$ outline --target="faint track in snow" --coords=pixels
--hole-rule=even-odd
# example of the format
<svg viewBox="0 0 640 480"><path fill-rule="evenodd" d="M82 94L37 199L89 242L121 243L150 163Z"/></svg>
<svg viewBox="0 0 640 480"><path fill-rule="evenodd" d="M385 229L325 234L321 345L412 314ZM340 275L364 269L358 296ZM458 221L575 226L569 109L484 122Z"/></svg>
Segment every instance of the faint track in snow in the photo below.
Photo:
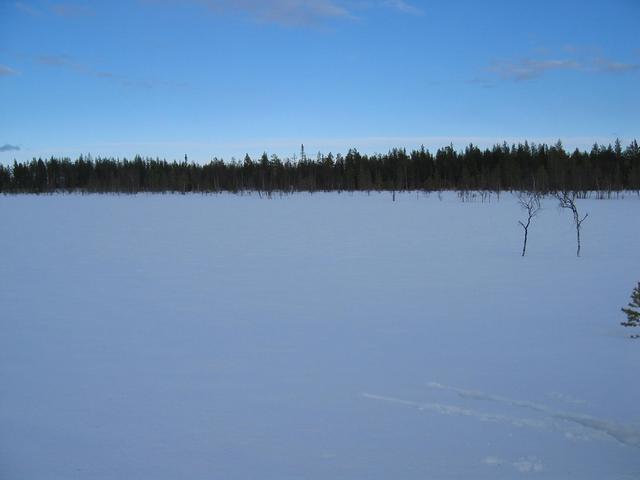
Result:
<svg viewBox="0 0 640 480"><path fill-rule="evenodd" d="M547 421L527 418L519 418L501 414L482 412L453 405L424 402L419 402L392 397L363 393L363 397L370 399L414 407L420 410L428 410L443 415L450 415L470 417L475 418L481 421L509 424L518 427L526 427L545 430L551 428L551 424Z"/></svg>
<svg viewBox="0 0 640 480"><path fill-rule="evenodd" d="M429 383L430 387L453 392L463 397L478 400L485 400L517 407L529 409L545 415L552 420L525 418L517 417L496 413L483 412L454 405L428 402L420 402L393 397L367 393L362 393L363 397L374 400L383 401L429 411L442 415L450 415L474 418L480 421L499 423L540 430L558 430L563 432L566 438L599 439L613 438L623 445L640 448L640 432L618 424L586 415L557 411L545 406L526 401L522 401L476 391L456 388L436 383ZM579 431L564 428L558 424L557 420L576 424L581 427Z"/></svg>
<svg viewBox="0 0 640 480"><path fill-rule="evenodd" d="M640 448L640 431L605 420L599 419L588 415L559 411L546 406L527 401L518 400L496 395L489 394L479 391L462 389L433 382L429 382L429 387L453 392L465 398L480 400L485 400L528 409L542 413L552 418L575 423L587 428L607 435L628 446Z"/></svg>

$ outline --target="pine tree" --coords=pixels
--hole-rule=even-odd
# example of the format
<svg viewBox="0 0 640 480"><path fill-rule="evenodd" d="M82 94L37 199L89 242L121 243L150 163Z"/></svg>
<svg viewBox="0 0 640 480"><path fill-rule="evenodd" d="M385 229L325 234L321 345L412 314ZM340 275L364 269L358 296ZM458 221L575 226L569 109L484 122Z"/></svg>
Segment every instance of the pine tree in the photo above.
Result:
<svg viewBox="0 0 640 480"><path fill-rule="evenodd" d="M637 286L633 291L631 297L631 302L628 304L628 308L622 308L621 310L625 313L627 317L627 321L620 323L626 327L635 327L640 326L640 281ZM640 337L640 335L635 335L632 337Z"/></svg>

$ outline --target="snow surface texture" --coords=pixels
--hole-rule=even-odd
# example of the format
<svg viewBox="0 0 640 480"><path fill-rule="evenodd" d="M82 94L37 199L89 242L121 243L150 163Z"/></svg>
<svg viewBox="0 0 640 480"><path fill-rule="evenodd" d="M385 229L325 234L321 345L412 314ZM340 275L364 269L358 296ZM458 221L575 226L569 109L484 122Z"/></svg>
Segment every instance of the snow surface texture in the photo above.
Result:
<svg viewBox="0 0 640 480"><path fill-rule="evenodd" d="M520 257L522 232L516 221L524 217L514 196L506 194L489 202L460 202L453 193L425 195L362 194L299 194L288 197L168 195L110 196L0 196L0 478L5 479L402 479L640 479L640 341L629 339L621 311L640 276L640 200L633 194L619 200L578 200L580 212L590 214L583 226L582 258L576 258L572 218L549 198L531 227L527 258Z"/></svg>

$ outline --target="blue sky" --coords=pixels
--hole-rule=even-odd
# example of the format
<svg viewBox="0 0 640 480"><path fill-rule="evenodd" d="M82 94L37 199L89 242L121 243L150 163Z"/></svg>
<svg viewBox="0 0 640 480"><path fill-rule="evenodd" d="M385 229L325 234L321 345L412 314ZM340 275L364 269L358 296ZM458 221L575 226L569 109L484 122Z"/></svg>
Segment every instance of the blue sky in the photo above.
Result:
<svg viewBox="0 0 640 480"><path fill-rule="evenodd" d="M370 154L396 146L408 147L477 144L524 140L553 142L560 137L568 147L587 147L593 143L640 138L640 3L636 0L538 0L534 1L426 0L117 0L106 2L0 1L0 163L52 155L77 157L80 153L123 157L137 154L172 159L188 154L192 161L207 161L214 156L230 159L267 152L291 157L304 142L307 152L344 151L352 146Z"/></svg>

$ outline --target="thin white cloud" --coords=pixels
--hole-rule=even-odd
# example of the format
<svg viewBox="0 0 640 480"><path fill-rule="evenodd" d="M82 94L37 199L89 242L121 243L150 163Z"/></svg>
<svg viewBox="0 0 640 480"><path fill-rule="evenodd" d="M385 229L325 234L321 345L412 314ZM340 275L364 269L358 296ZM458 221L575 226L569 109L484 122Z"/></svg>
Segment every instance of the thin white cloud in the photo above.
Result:
<svg viewBox="0 0 640 480"><path fill-rule="evenodd" d="M34 58L35 62L42 65L62 67L75 68L80 68L80 66L72 62L67 56L61 55L39 55Z"/></svg>
<svg viewBox="0 0 640 480"><path fill-rule="evenodd" d="M40 16L44 14L52 14L62 17L81 17L94 15L95 12L89 7L83 4L63 2L65 3L55 3L41 9L29 3L21 2L19 1L14 3L14 7L19 11L30 16Z"/></svg>
<svg viewBox="0 0 640 480"><path fill-rule="evenodd" d="M192 0L192 3L201 4L212 10L222 12L227 11L245 14L255 21L269 23L273 23L285 25L304 25L315 24L329 20L354 18L351 12L344 5L333 0Z"/></svg>
<svg viewBox="0 0 640 480"><path fill-rule="evenodd" d="M489 466L501 466L507 463L507 461L501 458L493 456L488 456L482 459L482 463Z"/></svg>
<svg viewBox="0 0 640 480"><path fill-rule="evenodd" d="M42 14L42 12L38 9L29 4L22 2L15 2L14 7L19 11L25 14L33 16L38 16Z"/></svg>
<svg viewBox="0 0 640 480"><path fill-rule="evenodd" d="M610 73L624 73L639 70L640 68L640 63L629 63L614 61L609 59L603 58L599 58L594 60L593 65L594 69L598 71Z"/></svg>
<svg viewBox="0 0 640 480"><path fill-rule="evenodd" d="M516 62L496 62L489 67L488 71L495 74L504 79L519 81L530 80L539 77L548 72L556 70L580 70L583 66L579 61L564 59L548 59L542 60L526 59Z"/></svg>
<svg viewBox="0 0 640 480"><path fill-rule="evenodd" d="M512 465L516 471L523 473L542 472L544 469L542 462L538 458L534 456L530 456L528 457L523 457L512 463Z"/></svg>
<svg viewBox="0 0 640 480"><path fill-rule="evenodd" d="M411 15L422 15L425 13L421 9L403 0L386 0L382 2L383 6L394 9L403 13Z"/></svg>
<svg viewBox="0 0 640 480"><path fill-rule="evenodd" d="M544 467L542 461L535 456L522 457L512 462L508 462L507 460L494 456L488 456L482 459L482 463L490 467L502 467L506 465L509 465L518 472L523 473L530 473L534 472L536 473L544 471Z"/></svg>
<svg viewBox="0 0 640 480"><path fill-rule="evenodd" d="M78 17L91 16L96 13L89 7L85 5L70 3L57 3L50 7L52 12L56 15L63 17Z"/></svg>
<svg viewBox="0 0 640 480"><path fill-rule="evenodd" d="M18 72L11 68L4 65L0 65L0 76L9 76L16 75Z"/></svg>
<svg viewBox="0 0 640 480"><path fill-rule="evenodd" d="M76 61L65 55L39 55L32 58L35 63L49 67L64 69L78 74L112 81L126 88L135 88L150 89L158 87L177 88L184 88L188 87L188 82L170 81L159 79L135 79L120 75L109 71L96 69L88 65Z"/></svg>
<svg viewBox="0 0 640 480"><path fill-rule="evenodd" d="M231 13L242 14L255 21L262 23L268 23L292 26L300 26L315 25L337 20L352 20L360 17L354 12L362 13L367 10L378 8L392 9L402 13L416 16L423 15L423 11L419 8L405 0L387 0L367 1L345 0L186 0L182 1L174 0L140 0L146 5L174 5L178 6L186 4L203 6L216 13Z"/></svg>
<svg viewBox="0 0 640 480"><path fill-rule="evenodd" d="M564 58L528 58L512 61L505 60L495 61L486 68L485 72L491 74L489 79L480 76L470 81L485 86L497 79L508 80L519 82L527 81L539 78L550 72L559 71L576 71L586 73L597 73L624 74L640 70L640 63L618 61L606 57L584 54L580 48L572 45L565 45L562 49Z"/></svg>

